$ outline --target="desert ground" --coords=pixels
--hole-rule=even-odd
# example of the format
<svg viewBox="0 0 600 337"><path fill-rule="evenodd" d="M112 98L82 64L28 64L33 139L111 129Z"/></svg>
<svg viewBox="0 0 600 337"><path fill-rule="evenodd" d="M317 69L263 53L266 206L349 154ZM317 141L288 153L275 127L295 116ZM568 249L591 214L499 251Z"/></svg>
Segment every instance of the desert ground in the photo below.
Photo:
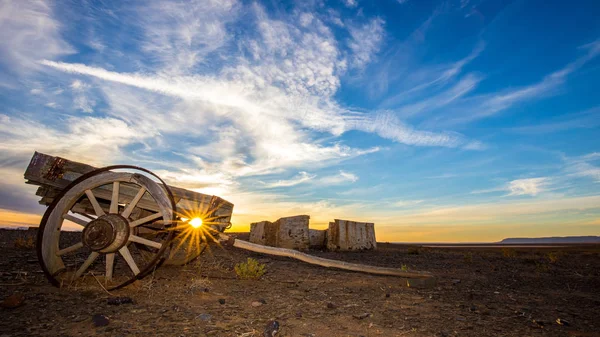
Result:
<svg viewBox="0 0 600 337"><path fill-rule="evenodd" d="M88 283L62 288L51 286L42 273L29 237L35 237L35 231L0 230L0 299L1 303L0 336L264 336L278 323L277 336L600 336L600 246L491 248L487 247L452 247L428 248L406 245L380 243L377 251L349 252L310 252L317 256L380 266L430 271L436 275L437 283L421 287L407 286L407 281L396 277L380 276L323 268L286 258L272 257L229 247L213 247L196 261L184 267L164 266L151 275L123 289L107 292L90 276ZM267 273L259 280L237 280L233 265L253 257L266 265Z"/></svg>

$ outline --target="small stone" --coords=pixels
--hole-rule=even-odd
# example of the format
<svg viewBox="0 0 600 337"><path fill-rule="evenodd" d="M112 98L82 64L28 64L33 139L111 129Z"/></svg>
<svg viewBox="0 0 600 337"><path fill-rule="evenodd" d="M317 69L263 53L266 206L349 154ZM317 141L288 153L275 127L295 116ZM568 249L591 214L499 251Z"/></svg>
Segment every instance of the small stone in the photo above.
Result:
<svg viewBox="0 0 600 337"><path fill-rule="evenodd" d="M273 320L268 322L265 328L263 336L266 337L272 337L276 335L279 331L280 325L278 321Z"/></svg>
<svg viewBox="0 0 600 337"><path fill-rule="evenodd" d="M557 324L566 326L570 326L570 323L567 321L563 319L559 318L557 318L556 321Z"/></svg>
<svg viewBox="0 0 600 337"><path fill-rule="evenodd" d="M327 308L330 309L336 309L337 307L337 305L333 304L335 303L329 302L327 304Z"/></svg>
<svg viewBox="0 0 600 337"><path fill-rule="evenodd" d="M218 302L222 305L226 303L226 300L221 298L222 299L218 299Z"/></svg>
<svg viewBox="0 0 600 337"><path fill-rule="evenodd" d="M23 294L19 293L15 293L11 295L4 299L0 305L3 308L10 309L14 309L23 305L25 300L25 296Z"/></svg>
<svg viewBox="0 0 600 337"><path fill-rule="evenodd" d="M472 312L475 312L477 309L477 307L473 305L472 305L469 310Z"/></svg>
<svg viewBox="0 0 600 337"><path fill-rule="evenodd" d="M107 300L107 304L110 305L116 305L129 304L133 304L134 302L132 298L128 297L112 297Z"/></svg>
<svg viewBox="0 0 600 337"><path fill-rule="evenodd" d="M259 299L258 301L262 303L263 304L267 304L266 300L264 299Z"/></svg>
<svg viewBox="0 0 600 337"><path fill-rule="evenodd" d="M372 315L369 313L363 313L361 314L353 315L353 317L360 320L370 317Z"/></svg>
<svg viewBox="0 0 600 337"><path fill-rule="evenodd" d="M297 318L302 318L303 316L302 312L298 311L299 312L295 312L297 313L295 314Z"/></svg>
<svg viewBox="0 0 600 337"><path fill-rule="evenodd" d="M386 293L385 296L386 298L390 298L391 296L391 294L390 293Z"/></svg>
<svg viewBox="0 0 600 337"><path fill-rule="evenodd" d="M252 307L259 307L263 305L264 304L258 301L254 301L251 303Z"/></svg>
<svg viewBox="0 0 600 337"><path fill-rule="evenodd" d="M459 279L454 279L456 280L452 280L452 284L456 285L457 284L461 283L461 280Z"/></svg>
<svg viewBox="0 0 600 337"><path fill-rule="evenodd" d="M94 326L99 327L107 326L109 323L109 319L107 316L100 314L96 314L92 316L92 321L94 325Z"/></svg>
<svg viewBox="0 0 600 337"><path fill-rule="evenodd" d="M212 316L212 315L205 313L203 313L199 315L195 318L205 321L207 321L211 320Z"/></svg>
<svg viewBox="0 0 600 337"><path fill-rule="evenodd" d="M466 321L466 318L461 316L457 316L456 319L458 321Z"/></svg>

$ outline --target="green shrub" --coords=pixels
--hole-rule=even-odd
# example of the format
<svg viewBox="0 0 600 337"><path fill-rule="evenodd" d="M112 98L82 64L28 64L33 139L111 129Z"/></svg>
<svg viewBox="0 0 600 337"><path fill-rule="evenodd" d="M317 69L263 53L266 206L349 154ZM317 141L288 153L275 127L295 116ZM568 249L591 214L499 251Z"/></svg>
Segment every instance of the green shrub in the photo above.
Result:
<svg viewBox="0 0 600 337"><path fill-rule="evenodd" d="M266 272L266 266L260 263L256 260L252 258L248 258L246 262L236 264L234 268L237 276L240 279L246 279L257 280L261 278Z"/></svg>
<svg viewBox="0 0 600 337"><path fill-rule="evenodd" d="M402 264L401 266L401 270L404 271L408 271L409 269L407 265L406 264Z"/></svg>

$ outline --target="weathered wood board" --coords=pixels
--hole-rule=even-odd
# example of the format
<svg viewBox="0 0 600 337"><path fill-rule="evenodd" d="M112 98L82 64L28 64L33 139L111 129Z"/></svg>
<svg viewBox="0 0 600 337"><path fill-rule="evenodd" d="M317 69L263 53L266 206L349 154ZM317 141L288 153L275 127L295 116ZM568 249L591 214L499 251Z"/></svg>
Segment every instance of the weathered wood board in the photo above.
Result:
<svg viewBox="0 0 600 337"><path fill-rule="evenodd" d="M334 222L330 222L327 237L327 246L328 250L350 251L351 250L364 250L375 249L377 248L375 235L374 224L372 223L359 222L336 219Z"/></svg>
<svg viewBox="0 0 600 337"><path fill-rule="evenodd" d="M41 197L39 203L43 205L50 205L56 196L73 181L82 175L97 169L92 166L62 158L35 152L24 175L27 184L39 185L36 195ZM207 195L172 186L169 186L174 196L178 213L187 213L200 210L214 210L213 216L218 217L213 221L224 224L216 227L225 227L229 225L233 209L233 204L217 196ZM138 204L135 211L140 218L157 211L156 204L147 193ZM93 190L102 208L108 209L112 193L112 185L110 184ZM122 183L119 192L119 204L127 204L137 195L137 188ZM76 205L74 209L81 213L94 214L91 204L85 199Z"/></svg>
<svg viewBox="0 0 600 337"><path fill-rule="evenodd" d="M289 217L281 218L274 222L264 221L251 224L250 238L250 242L258 244L276 247L304 250L308 249L310 244L308 226L310 217L307 215L300 215Z"/></svg>

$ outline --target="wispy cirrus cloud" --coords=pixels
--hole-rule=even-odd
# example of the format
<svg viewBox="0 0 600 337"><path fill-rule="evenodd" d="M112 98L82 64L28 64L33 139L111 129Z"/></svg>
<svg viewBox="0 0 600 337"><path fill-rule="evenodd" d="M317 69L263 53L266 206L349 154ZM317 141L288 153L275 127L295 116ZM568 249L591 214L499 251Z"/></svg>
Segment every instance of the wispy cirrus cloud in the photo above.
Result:
<svg viewBox="0 0 600 337"><path fill-rule="evenodd" d="M505 184L501 186L488 189L477 190L470 193L475 194L481 194L501 192L505 192L507 196L519 196L524 195L535 196L545 191L548 186L551 182L551 179L548 177L539 177L535 178L529 178L517 179L510 181Z"/></svg>
<svg viewBox="0 0 600 337"><path fill-rule="evenodd" d="M29 71L39 66L37 61L41 59L49 59L74 53L73 47L64 40L61 35L62 24L54 18L52 5L42 0L34 0L30 1L0 1L0 40L4 41L0 45L1 63L12 71L20 72Z"/></svg>
<svg viewBox="0 0 600 337"><path fill-rule="evenodd" d="M269 183L265 185L267 188L288 187L294 186L311 181L312 180L316 177L316 175L307 173L308 172L299 172L296 176L290 179L286 180L279 180L275 182Z"/></svg>
<svg viewBox="0 0 600 337"><path fill-rule="evenodd" d="M590 178L597 183L600 183L600 166L594 164L597 162L600 162L600 152L594 152L585 155L574 157L564 157L563 159L566 164L566 171L568 175L579 177Z"/></svg>

